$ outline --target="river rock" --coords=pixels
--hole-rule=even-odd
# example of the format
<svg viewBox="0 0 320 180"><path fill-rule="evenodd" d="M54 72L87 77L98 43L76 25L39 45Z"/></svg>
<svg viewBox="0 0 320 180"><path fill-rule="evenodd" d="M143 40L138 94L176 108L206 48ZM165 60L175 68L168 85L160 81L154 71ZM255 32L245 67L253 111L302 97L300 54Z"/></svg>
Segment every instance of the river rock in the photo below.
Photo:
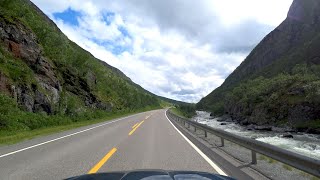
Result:
<svg viewBox="0 0 320 180"><path fill-rule="evenodd" d="M263 131L272 131L272 127L268 126L254 126L255 131L256 130Z"/></svg>
<svg viewBox="0 0 320 180"><path fill-rule="evenodd" d="M239 122L241 124L239 125L246 126L250 124L248 120L244 120Z"/></svg>
<svg viewBox="0 0 320 180"><path fill-rule="evenodd" d="M320 128L309 128L306 132L308 133L315 134L320 134Z"/></svg>
<svg viewBox="0 0 320 180"><path fill-rule="evenodd" d="M215 121L222 122L225 120L220 117L219 117L215 119L217 120Z"/></svg>
<svg viewBox="0 0 320 180"><path fill-rule="evenodd" d="M284 138L293 138L293 135L289 134L285 134L280 137Z"/></svg>

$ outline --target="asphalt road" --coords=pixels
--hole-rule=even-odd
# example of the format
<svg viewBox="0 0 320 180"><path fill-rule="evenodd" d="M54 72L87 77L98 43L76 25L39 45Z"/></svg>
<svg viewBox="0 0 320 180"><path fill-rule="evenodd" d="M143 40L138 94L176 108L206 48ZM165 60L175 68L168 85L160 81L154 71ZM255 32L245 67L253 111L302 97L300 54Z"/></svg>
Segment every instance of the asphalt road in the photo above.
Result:
<svg viewBox="0 0 320 180"><path fill-rule="evenodd" d="M23 142L15 145L0 147L0 179L60 179L89 173L145 169L185 170L202 171L214 173L221 173L218 167L194 147L191 142L188 142L166 117L165 110L157 110L138 114L124 118L80 128L60 133Z"/></svg>

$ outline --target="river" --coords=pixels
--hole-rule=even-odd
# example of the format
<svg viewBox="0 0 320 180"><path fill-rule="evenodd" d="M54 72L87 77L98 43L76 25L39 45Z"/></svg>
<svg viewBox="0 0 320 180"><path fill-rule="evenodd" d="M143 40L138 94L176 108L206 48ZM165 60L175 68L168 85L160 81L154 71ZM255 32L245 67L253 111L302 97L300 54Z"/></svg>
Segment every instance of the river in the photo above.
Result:
<svg viewBox="0 0 320 180"><path fill-rule="evenodd" d="M205 124L214 128L221 129L234 134L241 136L250 138L280 147L281 148L313 158L320 159L320 135L309 134L303 133L292 133L293 138L286 138L280 137L284 134L270 131L250 131L246 129L246 127L241 126L232 122L222 122L227 124L222 126L220 121L219 123L216 118L212 118L208 112L201 111L197 111L197 115L192 118L194 120L200 123Z"/></svg>

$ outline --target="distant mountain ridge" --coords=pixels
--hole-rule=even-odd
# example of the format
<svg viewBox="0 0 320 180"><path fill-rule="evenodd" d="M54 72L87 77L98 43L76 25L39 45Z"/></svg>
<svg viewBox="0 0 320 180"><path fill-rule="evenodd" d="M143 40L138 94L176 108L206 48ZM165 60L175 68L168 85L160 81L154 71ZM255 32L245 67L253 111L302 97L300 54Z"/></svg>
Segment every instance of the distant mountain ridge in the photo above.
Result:
<svg viewBox="0 0 320 180"><path fill-rule="evenodd" d="M274 30L263 39L253 50L248 56L225 81L221 86L202 99L197 105L197 108L209 110L217 114L228 114L235 120L244 124L263 124L280 125L300 128L301 129L319 129L320 125L320 109L318 108L320 96L318 82L319 78L320 52L320 1L316 0L294 0L291 6L286 19ZM278 108L266 104L266 102L278 104ZM273 95L277 100L271 100ZM304 122L306 126L301 126ZM293 113L293 111L301 113Z"/></svg>

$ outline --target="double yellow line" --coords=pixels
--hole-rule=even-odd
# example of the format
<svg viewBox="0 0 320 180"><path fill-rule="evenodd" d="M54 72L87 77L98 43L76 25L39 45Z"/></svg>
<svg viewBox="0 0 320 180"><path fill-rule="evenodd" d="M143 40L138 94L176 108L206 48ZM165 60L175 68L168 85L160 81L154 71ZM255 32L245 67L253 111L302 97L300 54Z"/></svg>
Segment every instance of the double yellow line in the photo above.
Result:
<svg viewBox="0 0 320 180"><path fill-rule="evenodd" d="M145 120L141 121L140 123L136 123L132 128L132 129L129 133L128 135L130 136L131 135L137 130L142 123L144 123L144 121L148 119L151 115L150 116L146 116Z"/></svg>
<svg viewBox="0 0 320 180"><path fill-rule="evenodd" d="M145 120L141 121L140 123L136 123L132 128L133 128L129 133L128 135L130 136L131 135L135 132L144 121Z"/></svg>

